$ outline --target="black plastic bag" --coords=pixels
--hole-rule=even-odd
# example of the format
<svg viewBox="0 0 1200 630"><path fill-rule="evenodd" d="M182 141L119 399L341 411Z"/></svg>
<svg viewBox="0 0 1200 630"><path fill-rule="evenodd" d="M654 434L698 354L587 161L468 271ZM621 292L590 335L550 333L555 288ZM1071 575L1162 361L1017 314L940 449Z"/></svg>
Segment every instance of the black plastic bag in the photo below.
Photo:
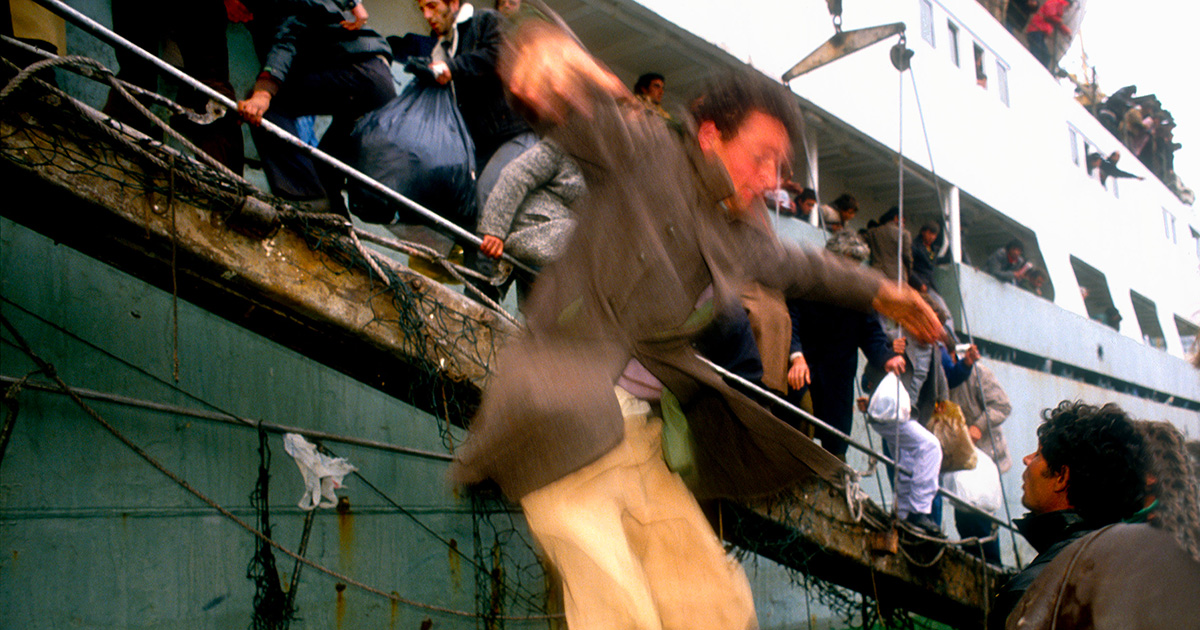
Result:
<svg viewBox="0 0 1200 630"><path fill-rule="evenodd" d="M419 73L391 102L363 116L355 125L348 148L347 158L351 165L388 187L468 230L474 230L477 212L474 147L449 85L440 85ZM364 221L372 223L390 223L397 222L424 224L429 222L398 202L393 201L353 180L349 188L350 211Z"/></svg>

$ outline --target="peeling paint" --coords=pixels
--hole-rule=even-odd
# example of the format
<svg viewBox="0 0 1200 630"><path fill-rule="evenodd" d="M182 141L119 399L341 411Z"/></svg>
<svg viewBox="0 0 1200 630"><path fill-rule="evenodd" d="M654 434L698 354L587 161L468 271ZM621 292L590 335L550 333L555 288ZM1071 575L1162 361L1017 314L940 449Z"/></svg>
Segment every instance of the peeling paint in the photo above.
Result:
<svg viewBox="0 0 1200 630"><path fill-rule="evenodd" d="M336 509L338 516L339 545L340 557L339 563L342 570L347 571L352 570L354 563L354 544L355 540L354 515L351 511L349 497L341 496L338 501Z"/></svg>
<svg viewBox="0 0 1200 630"><path fill-rule="evenodd" d="M335 610L336 624L336 629L341 630L343 627L346 610L345 592L346 584L340 582L335 584L336 598L336 606Z"/></svg>
<svg viewBox="0 0 1200 630"><path fill-rule="evenodd" d="M459 552L457 540L453 538L449 540L448 549L448 556L451 579L456 592L462 590L461 578L462 580L461 557Z"/></svg>

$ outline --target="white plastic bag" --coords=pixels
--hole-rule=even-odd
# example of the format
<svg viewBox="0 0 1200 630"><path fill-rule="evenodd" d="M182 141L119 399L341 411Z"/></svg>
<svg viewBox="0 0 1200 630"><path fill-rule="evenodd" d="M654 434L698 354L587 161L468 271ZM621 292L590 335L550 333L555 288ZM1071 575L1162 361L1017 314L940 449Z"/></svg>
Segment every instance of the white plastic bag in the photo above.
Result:
<svg viewBox="0 0 1200 630"><path fill-rule="evenodd" d="M306 490L298 505L302 510L310 511L318 507L335 507L337 500L335 489L342 487L343 476L358 470L343 458L333 458L317 452L316 447L297 434L288 432L284 437L284 447L286 452L294 458L302 474Z"/></svg>
<svg viewBox="0 0 1200 630"><path fill-rule="evenodd" d="M996 513L1002 506L1003 499L1000 476L997 466L986 454L975 446L976 466L972 469L957 471L942 475L942 487L974 506L989 513Z"/></svg>
<svg viewBox="0 0 1200 630"><path fill-rule="evenodd" d="M875 390L870 399L867 411L869 418L876 423L883 424L908 421L911 416L911 398L895 374L889 372Z"/></svg>

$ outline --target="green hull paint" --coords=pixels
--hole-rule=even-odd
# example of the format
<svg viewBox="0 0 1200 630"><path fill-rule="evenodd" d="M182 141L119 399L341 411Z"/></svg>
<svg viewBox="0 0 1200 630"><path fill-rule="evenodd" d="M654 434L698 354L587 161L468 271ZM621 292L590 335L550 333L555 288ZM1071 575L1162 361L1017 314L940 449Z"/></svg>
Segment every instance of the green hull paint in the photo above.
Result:
<svg viewBox="0 0 1200 630"><path fill-rule="evenodd" d="M21 396L15 431L0 467L0 617L11 628L248 628L254 588L245 571L254 550L254 538L149 466L63 396L26 390ZM294 425L432 451L446 452L435 418L189 304L179 302L178 331L179 381L173 383L174 323L171 296L4 219L0 224L0 309L69 385L202 410L202 402L242 417ZM407 516L353 476L338 495L350 498L350 516L322 509L314 523L307 556L333 570L404 598L459 610L475 610L475 574L467 559L457 558L427 528L471 557L473 522L469 503L456 497L444 479L446 463L332 443L330 448L356 465L364 477L413 516ZM92 403L97 411L149 454L247 522L256 522L249 500L259 465L255 430L104 403ZM417 609L353 588L338 593L336 580L305 567L297 590L298 628L416 628L429 616L436 627L475 628L475 621ZM276 540L292 550L299 545L304 517L296 505L303 490L300 475L277 435L271 435L271 520ZM7 342L0 349L0 374L21 377L33 364ZM542 598L541 576L523 577L535 600ZM279 570L289 580L294 562L276 553ZM494 521L522 526L519 515L497 514ZM546 626L545 622L508 623L509 627ZM521 554L523 545L509 545L507 552Z"/></svg>

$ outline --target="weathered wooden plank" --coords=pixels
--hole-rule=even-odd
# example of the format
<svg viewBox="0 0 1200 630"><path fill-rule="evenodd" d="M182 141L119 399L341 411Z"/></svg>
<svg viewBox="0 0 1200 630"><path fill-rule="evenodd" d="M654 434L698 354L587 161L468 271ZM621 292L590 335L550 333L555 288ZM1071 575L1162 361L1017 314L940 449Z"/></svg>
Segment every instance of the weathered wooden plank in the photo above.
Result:
<svg viewBox="0 0 1200 630"><path fill-rule="evenodd" d="M202 207L189 199L188 184L114 146L106 137L86 128L73 129L71 137L42 133L55 127L44 112L9 113L0 124L0 152L18 159L0 159L0 172L6 182L22 182L9 188L0 211L7 217L147 281L278 342L439 416L447 416L447 402L456 402L452 420L467 418L477 400L498 342L513 326L481 305L395 262L380 261L393 275L394 287L388 287L365 268L351 268L331 254L314 250L296 226L286 224L264 239L229 229L227 218L233 213L227 206ZM341 249L353 249L347 240L336 244ZM162 194L173 186L177 194Z"/></svg>
<svg viewBox="0 0 1200 630"><path fill-rule="evenodd" d="M982 627L989 600L1008 575L951 546L920 540L900 531L899 550L884 550L888 536L892 535L889 516L870 500L861 502L862 516L852 514L843 491L814 476L772 499L743 505L722 504L724 538L791 568L875 598L884 611L899 608L960 628Z"/></svg>

